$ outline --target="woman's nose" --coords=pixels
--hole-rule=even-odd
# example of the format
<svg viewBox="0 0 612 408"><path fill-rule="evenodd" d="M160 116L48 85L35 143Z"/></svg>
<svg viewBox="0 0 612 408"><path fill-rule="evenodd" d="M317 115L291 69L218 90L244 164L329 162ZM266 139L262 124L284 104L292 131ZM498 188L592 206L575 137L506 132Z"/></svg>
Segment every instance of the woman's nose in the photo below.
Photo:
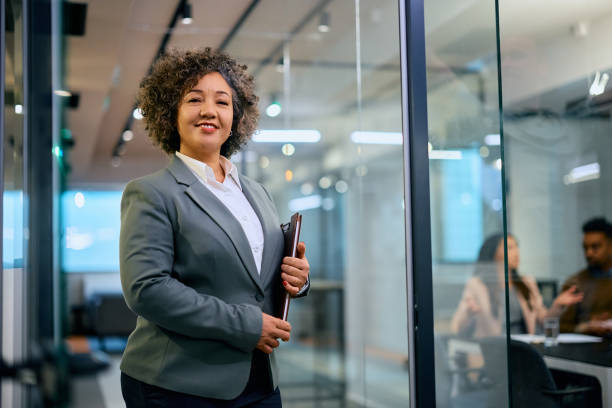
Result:
<svg viewBox="0 0 612 408"><path fill-rule="evenodd" d="M200 116L205 117L215 117L214 104L206 102L203 102L200 107Z"/></svg>

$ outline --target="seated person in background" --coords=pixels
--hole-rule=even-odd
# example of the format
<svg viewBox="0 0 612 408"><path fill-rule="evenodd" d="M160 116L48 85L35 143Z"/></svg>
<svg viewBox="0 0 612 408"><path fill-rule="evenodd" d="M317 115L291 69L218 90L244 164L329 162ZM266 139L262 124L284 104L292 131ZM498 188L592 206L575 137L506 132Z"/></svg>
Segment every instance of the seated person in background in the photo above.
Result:
<svg viewBox="0 0 612 408"><path fill-rule="evenodd" d="M602 217L589 220L583 225L583 244L584 254L588 265L587 268L570 277L564 284L562 290L575 286L585 295L581 302L569 307L562 313L560 321L560 331L565 332L575 332L599 335L612 336L612 224Z"/></svg>
<svg viewBox="0 0 612 408"><path fill-rule="evenodd" d="M504 245L503 234L495 234L486 239L480 250L475 270L474 275L467 283L461 300L451 322L452 331L466 337L480 337L500 335L504 332L503 328L505 320L504 255ZM510 333L524 333L535 334L537 325L546 317L560 315L564 307L573 304L582 300L582 295L576 292L576 287L570 287L556 298L550 310L544 306L540 292L534 279L530 277L522 277L518 272L520 256L516 239L508 234L509 307L510 325Z"/></svg>

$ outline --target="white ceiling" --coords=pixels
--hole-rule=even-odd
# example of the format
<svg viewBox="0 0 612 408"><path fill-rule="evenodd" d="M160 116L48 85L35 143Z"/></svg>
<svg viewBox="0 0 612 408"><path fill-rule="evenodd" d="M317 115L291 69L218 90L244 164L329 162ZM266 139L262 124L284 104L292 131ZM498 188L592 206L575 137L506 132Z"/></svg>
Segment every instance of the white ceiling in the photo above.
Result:
<svg viewBox="0 0 612 408"><path fill-rule="evenodd" d="M89 0L85 37L67 37L65 45L66 65L66 87L81 94L78 109L67 110L67 125L71 130L76 143L70 154L72 169L69 181L74 184L101 182L123 182L162 167L166 156L150 143L138 121L133 126L135 137L128 145L119 167L111 167L112 151L131 111L140 80L147 72L177 4L178 0ZM321 117L356 120L356 83L355 0L330 0L325 8L331 16L331 32L317 32L318 14L292 37L290 32L321 2L313 0L261 0L225 50L256 72L262 112L272 93L283 94L283 76L273 64L260 68L260 62L288 38L292 63L291 102L291 124L316 123ZM366 109L369 101L377 101L379 113L363 119L378 129L399 130L401 118L399 111L399 34L396 0L360 1L363 105ZM471 0L451 2L444 0L426 0L427 54L429 68L462 67L480 58L489 58L495 54L495 30L493 1ZM534 1L502 0L500 6L502 45L513 38L528 38L543 44L571 34L571 27L581 20L594 26L612 12L612 0L550 0ZM179 24L173 32L169 46L185 47L219 46L252 1L248 0L192 0L194 23L188 26ZM261 128L281 128L286 119L262 117ZM384 105L394 110L388 120L380 121L380 108ZM556 79L557 85L578 74L569 72ZM336 141L330 138L324 141L332 150ZM283 53L276 53L274 60L278 60ZM346 127L338 122L337 129Z"/></svg>

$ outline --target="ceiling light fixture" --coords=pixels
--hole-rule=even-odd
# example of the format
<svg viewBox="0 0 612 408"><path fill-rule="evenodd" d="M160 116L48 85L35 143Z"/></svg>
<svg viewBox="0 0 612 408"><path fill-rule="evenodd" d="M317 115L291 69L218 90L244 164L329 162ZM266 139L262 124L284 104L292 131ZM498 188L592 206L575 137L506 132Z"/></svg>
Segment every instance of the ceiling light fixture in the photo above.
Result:
<svg viewBox="0 0 612 408"><path fill-rule="evenodd" d="M590 180L599 179L600 177L600 166L598 162L588 164L584 165L573 168L568 174L564 176L564 184L568 185Z"/></svg>
<svg viewBox="0 0 612 408"><path fill-rule="evenodd" d="M191 6L192 5L187 2L185 2L182 7L181 13L183 18L182 19L182 24L187 25L188 25L192 24L193 20L192 15L192 10Z"/></svg>
<svg viewBox="0 0 612 408"><path fill-rule="evenodd" d="M285 129L281 130L258 130L253 136L252 141L260 143L316 143L320 141L321 135L318 130L306 130Z"/></svg>
<svg viewBox="0 0 612 408"><path fill-rule="evenodd" d="M296 212L319 208L322 203L322 196L318 195L312 195L298 198L290 200L288 204L289 208L291 212Z"/></svg>
<svg viewBox="0 0 612 408"><path fill-rule="evenodd" d="M295 148L293 144L289 143L285 144L284 144L281 149L282 153L286 156L292 156L295 152Z"/></svg>
<svg viewBox="0 0 612 408"><path fill-rule="evenodd" d="M490 146L498 146L502 143L501 142L500 134L487 134L484 138L485 145L486 144Z"/></svg>
<svg viewBox="0 0 612 408"><path fill-rule="evenodd" d="M279 102L274 101L269 105L267 107L265 111L266 111L266 115L270 117L277 117L282 111L282 107Z"/></svg>
<svg viewBox="0 0 612 408"><path fill-rule="evenodd" d="M64 97L68 97L72 96L72 93L69 91L61 89L58 89L54 91L54 94Z"/></svg>
<svg viewBox="0 0 612 408"><path fill-rule="evenodd" d="M271 93L270 96L270 104L266 107L265 111L267 116L270 117L277 117L282 111L282 107L278 100L276 93Z"/></svg>
<svg viewBox="0 0 612 408"><path fill-rule="evenodd" d="M461 150L431 150L429 153L429 159L434 160L460 160L463 158Z"/></svg>
<svg viewBox="0 0 612 408"><path fill-rule="evenodd" d="M597 96L603 94L608 81L610 78L607 73L602 74L598 71L597 71L593 82L590 87L589 92L590 96Z"/></svg>
<svg viewBox="0 0 612 408"><path fill-rule="evenodd" d="M122 134L122 140L126 142L133 140L134 135L132 131L128 129L129 130L125 130Z"/></svg>
<svg viewBox="0 0 612 408"><path fill-rule="evenodd" d="M134 110L132 115L134 119L138 120L142 120L143 118L142 110L139 108L134 109Z"/></svg>
<svg viewBox="0 0 612 408"><path fill-rule="evenodd" d="M402 132L385 132L363 131L353 131L350 136L352 142L359 144L373 144L396 145L402 145Z"/></svg>
<svg viewBox="0 0 612 408"><path fill-rule="evenodd" d="M330 31L330 26L329 24L330 20L329 13L325 11L323 11L320 15L318 29L318 31L322 33L326 33Z"/></svg>

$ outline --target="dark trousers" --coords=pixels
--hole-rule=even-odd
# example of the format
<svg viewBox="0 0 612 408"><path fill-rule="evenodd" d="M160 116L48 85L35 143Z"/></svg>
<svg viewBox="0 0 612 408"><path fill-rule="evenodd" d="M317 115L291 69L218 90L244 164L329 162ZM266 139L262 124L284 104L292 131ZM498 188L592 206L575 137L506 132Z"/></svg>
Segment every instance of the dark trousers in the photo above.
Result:
<svg viewBox="0 0 612 408"><path fill-rule="evenodd" d="M265 408L282 408L281 398L279 389L272 390L272 381L269 374L267 357L258 351L254 353L249 380L243 392L236 398L232 400L224 400L197 396L169 390L142 382L123 373L121 375L121 385L123 397L127 408L168 408L172 407L189 408L235 408L242 407Z"/></svg>

